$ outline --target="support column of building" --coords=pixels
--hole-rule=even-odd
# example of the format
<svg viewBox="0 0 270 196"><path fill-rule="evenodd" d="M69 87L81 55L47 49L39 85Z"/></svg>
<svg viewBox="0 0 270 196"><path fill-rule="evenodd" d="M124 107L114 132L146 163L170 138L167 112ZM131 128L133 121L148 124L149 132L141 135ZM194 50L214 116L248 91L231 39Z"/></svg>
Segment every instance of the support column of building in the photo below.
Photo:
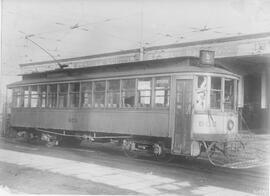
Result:
<svg viewBox="0 0 270 196"><path fill-rule="evenodd" d="M266 67L267 74L266 81L266 95L267 99L266 102L267 100L266 106L267 104L266 120L267 124L266 122L266 133L269 134L270 134L270 99L269 101L270 97L270 58L268 58L268 61Z"/></svg>

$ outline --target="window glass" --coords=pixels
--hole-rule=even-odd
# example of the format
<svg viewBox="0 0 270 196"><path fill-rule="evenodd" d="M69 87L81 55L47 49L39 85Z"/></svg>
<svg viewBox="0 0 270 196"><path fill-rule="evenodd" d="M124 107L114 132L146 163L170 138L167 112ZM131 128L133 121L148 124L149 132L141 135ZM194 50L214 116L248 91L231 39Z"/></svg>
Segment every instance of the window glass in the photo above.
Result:
<svg viewBox="0 0 270 196"><path fill-rule="evenodd" d="M23 92L22 90L23 95L21 96L23 96L23 100L22 107L29 107L29 97L30 93L28 85L27 87L23 87Z"/></svg>
<svg viewBox="0 0 270 196"><path fill-rule="evenodd" d="M206 108L207 87L207 76L197 76L197 84L195 90L195 110L205 110Z"/></svg>
<svg viewBox="0 0 270 196"><path fill-rule="evenodd" d="M126 108L131 108L135 106L135 95L136 79L124 79L126 80L122 80L121 98L121 107Z"/></svg>
<svg viewBox="0 0 270 196"><path fill-rule="evenodd" d="M30 106L31 107L38 107L38 86L36 85L34 86L32 86L30 87L31 91Z"/></svg>
<svg viewBox="0 0 270 196"><path fill-rule="evenodd" d="M138 79L138 107L151 107L151 87L152 79L150 78L145 78L143 79Z"/></svg>
<svg viewBox="0 0 270 196"><path fill-rule="evenodd" d="M94 82L94 107L97 108L104 108L105 106L105 96L106 82L104 81L96 81L98 82Z"/></svg>
<svg viewBox="0 0 270 196"><path fill-rule="evenodd" d="M55 108L57 105L57 84L50 84L52 85L48 85L48 107L51 108Z"/></svg>
<svg viewBox="0 0 270 196"><path fill-rule="evenodd" d="M59 101L58 106L59 108L63 108L67 107L67 102L68 84L59 84L59 93L58 95L59 99L58 97Z"/></svg>
<svg viewBox="0 0 270 196"><path fill-rule="evenodd" d="M219 77L211 77L211 84L210 101L210 107L213 109L221 109L221 78Z"/></svg>
<svg viewBox="0 0 270 196"><path fill-rule="evenodd" d="M108 82L108 90L120 90L120 80L111 80L109 81Z"/></svg>
<svg viewBox="0 0 270 196"><path fill-rule="evenodd" d="M219 77L212 77L211 80L211 89L214 90L221 90L221 78Z"/></svg>
<svg viewBox="0 0 270 196"><path fill-rule="evenodd" d="M96 92L101 91L105 91L106 85L105 81L98 81L94 83L95 85L95 90Z"/></svg>
<svg viewBox="0 0 270 196"><path fill-rule="evenodd" d="M22 89L20 88L13 88L12 95L12 106L15 107L21 107L22 105Z"/></svg>
<svg viewBox="0 0 270 196"><path fill-rule="evenodd" d="M233 79L225 79L224 86L225 84L224 91L225 89L224 96L224 109L234 109L234 81Z"/></svg>
<svg viewBox="0 0 270 196"><path fill-rule="evenodd" d="M47 93L47 85L40 85L39 88L39 104L41 108L45 108L46 107Z"/></svg>
<svg viewBox="0 0 270 196"><path fill-rule="evenodd" d="M167 107L169 106L170 88L170 78L168 77L160 77L155 79L155 106L158 107ZM147 96L150 96L149 92L148 93L149 95Z"/></svg>
<svg viewBox="0 0 270 196"><path fill-rule="evenodd" d="M79 107L79 95L80 87L80 83L71 83L70 86L70 107Z"/></svg>
<svg viewBox="0 0 270 196"><path fill-rule="evenodd" d="M107 82L108 86L107 97L107 107L110 108L117 108L119 107L120 99L120 80L112 80Z"/></svg>
<svg viewBox="0 0 270 196"><path fill-rule="evenodd" d="M92 82L85 82L81 83L82 87L81 85L81 107L88 108L92 107Z"/></svg>

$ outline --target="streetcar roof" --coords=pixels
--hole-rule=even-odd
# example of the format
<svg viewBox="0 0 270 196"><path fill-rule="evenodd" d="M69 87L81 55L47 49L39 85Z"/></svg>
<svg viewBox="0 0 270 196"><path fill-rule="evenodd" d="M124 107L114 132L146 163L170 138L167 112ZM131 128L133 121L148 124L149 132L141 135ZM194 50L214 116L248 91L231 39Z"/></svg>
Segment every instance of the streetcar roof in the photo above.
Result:
<svg viewBox="0 0 270 196"><path fill-rule="evenodd" d="M116 72L110 73L110 76L106 75L106 71L97 73L90 73L91 68L71 69L67 69L50 71L41 73L29 74L30 75L41 75L37 78L28 78L30 79L25 78L21 81L15 82L8 85L9 88L26 85L33 84L42 84L58 82L66 82L86 80L98 80L98 79L102 80L111 78L113 79L122 78L143 77L147 77L150 75L155 76L160 75L183 74L198 74L202 73L209 74L218 74L220 75L237 77L239 76L225 69L215 66L208 66L190 65L184 64L181 62L177 62L176 59L172 60L173 59L168 60L151 61L142 63L144 62L137 63L143 65L152 66L152 69L149 69L149 71L137 72L134 74L128 70L124 72ZM46 74L60 74L56 77L45 77ZM188 58L186 57L185 59L191 59L191 62L198 62L198 59L190 57ZM74 76L70 76L70 73L74 74ZM89 74L85 75L88 70ZM119 66L124 67L124 64ZM103 69L100 66L99 70ZM132 63L133 66L136 63ZM182 60L185 58L181 58Z"/></svg>

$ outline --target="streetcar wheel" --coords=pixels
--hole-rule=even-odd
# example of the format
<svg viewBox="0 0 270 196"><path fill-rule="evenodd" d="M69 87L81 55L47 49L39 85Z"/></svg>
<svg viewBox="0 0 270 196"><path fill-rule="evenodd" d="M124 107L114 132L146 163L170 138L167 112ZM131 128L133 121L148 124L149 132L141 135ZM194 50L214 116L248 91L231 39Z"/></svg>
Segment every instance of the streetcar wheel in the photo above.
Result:
<svg viewBox="0 0 270 196"><path fill-rule="evenodd" d="M154 159L158 161L165 162L170 162L173 158L173 156L165 151L165 145L161 142L157 142L159 143L155 143L153 146L153 151Z"/></svg>
<svg viewBox="0 0 270 196"><path fill-rule="evenodd" d="M137 158L138 156L138 155L135 149L135 142L130 140L123 140L122 149L126 157L133 158Z"/></svg>

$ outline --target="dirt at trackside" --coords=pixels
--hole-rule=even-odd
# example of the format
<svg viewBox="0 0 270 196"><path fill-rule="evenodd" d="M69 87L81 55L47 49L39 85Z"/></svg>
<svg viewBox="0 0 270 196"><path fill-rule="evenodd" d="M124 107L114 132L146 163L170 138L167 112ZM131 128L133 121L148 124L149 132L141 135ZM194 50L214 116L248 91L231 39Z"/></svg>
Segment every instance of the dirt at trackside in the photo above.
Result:
<svg viewBox="0 0 270 196"><path fill-rule="evenodd" d="M130 191L124 190L106 185L92 182L86 180L82 180L72 177L50 173L41 170L37 170L12 164L0 162L0 183L1 187L4 187L7 191L12 193L27 194L76 194L85 195L83 194L92 195L125 195L130 194L135 195L136 193Z"/></svg>

